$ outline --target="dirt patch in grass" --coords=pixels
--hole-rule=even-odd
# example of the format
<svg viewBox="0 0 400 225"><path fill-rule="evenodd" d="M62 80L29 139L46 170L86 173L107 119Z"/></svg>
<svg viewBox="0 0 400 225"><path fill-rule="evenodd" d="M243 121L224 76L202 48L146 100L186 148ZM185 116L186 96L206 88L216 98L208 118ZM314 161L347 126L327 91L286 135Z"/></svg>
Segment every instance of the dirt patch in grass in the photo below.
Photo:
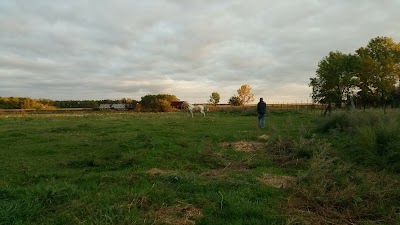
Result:
<svg viewBox="0 0 400 225"><path fill-rule="evenodd" d="M246 168L223 168L221 169L212 169L204 172L199 175L201 176L213 178L221 178L227 176L229 173L234 171L236 173L244 172L248 172L250 170Z"/></svg>
<svg viewBox="0 0 400 225"><path fill-rule="evenodd" d="M188 225L195 224L196 219L199 219L202 215L202 211L192 205L176 205L172 206L167 206L163 207L157 211L156 210L155 214L157 218L155 222L155 224L163 224L184 225Z"/></svg>
<svg viewBox="0 0 400 225"><path fill-rule="evenodd" d="M252 142L240 141L238 142L225 142L221 143L221 146L224 147L231 147L235 150L237 151L248 152L253 152L265 149L266 145L266 143L258 142Z"/></svg>
<svg viewBox="0 0 400 225"><path fill-rule="evenodd" d="M296 157L292 152L291 154L292 149L290 151L286 150L287 146L282 147L280 142L277 147L276 144L270 145L265 142L257 142L253 141L253 142L240 141L238 142L224 142L220 144L223 147L230 147L237 151L253 153L252 152L258 153L260 157L266 157L272 160L273 164L281 168L304 167L307 163L308 160L306 158L302 158ZM271 138L267 135L261 135L258 139L268 139ZM291 145L290 148L293 148Z"/></svg>
<svg viewBox="0 0 400 225"><path fill-rule="evenodd" d="M278 188L286 188L292 184L293 184L296 178L291 176L279 175L278 175L266 173L261 176L262 177L257 178L258 181L263 184L266 185Z"/></svg>
<svg viewBox="0 0 400 225"><path fill-rule="evenodd" d="M211 177L217 178L224 177L228 174L227 173L225 170L221 169L212 169L207 171L206 171L200 174L200 176Z"/></svg>
<svg viewBox="0 0 400 225"><path fill-rule="evenodd" d="M145 172L148 174L153 176L158 175L163 175L168 174L174 171L164 170L162 170L157 168L153 168Z"/></svg>

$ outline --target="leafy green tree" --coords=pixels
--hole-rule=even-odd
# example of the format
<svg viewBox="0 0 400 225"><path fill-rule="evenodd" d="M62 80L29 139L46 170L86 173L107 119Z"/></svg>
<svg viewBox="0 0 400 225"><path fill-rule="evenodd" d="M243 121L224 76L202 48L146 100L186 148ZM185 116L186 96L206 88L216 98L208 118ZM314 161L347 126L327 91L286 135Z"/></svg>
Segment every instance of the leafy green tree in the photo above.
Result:
<svg viewBox="0 0 400 225"><path fill-rule="evenodd" d="M36 101L31 100L33 99L27 98L20 98L20 104L21 102L20 107L23 109L32 109L34 104L36 104Z"/></svg>
<svg viewBox="0 0 400 225"><path fill-rule="evenodd" d="M243 105L251 102L254 101L254 94L251 93L251 89L253 89L248 85L242 85L237 91L238 96L237 96L240 100L241 105Z"/></svg>
<svg viewBox="0 0 400 225"><path fill-rule="evenodd" d="M179 100L175 95L165 94L161 94L157 95L158 100L159 99L163 99L169 102L179 101Z"/></svg>
<svg viewBox="0 0 400 225"><path fill-rule="evenodd" d="M5 108L5 102L4 98L0 96L0 108Z"/></svg>
<svg viewBox="0 0 400 225"><path fill-rule="evenodd" d="M165 110L171 111L173 107L167 107L167 102L169 106L172 101L178 101L178 99L175 95L163 94L159 94L157 95L147 95L142 97L140 102L143 108L156 112L161 112L159 111L165 112Z"/></svg>
<svg viewBox="0 0 400 225"><path fill-rule="evenodd" d="M358 59L356 73L357 78L357 82L356 86L358 91L357 94L361 105L363 106L364 110L365 110L368 105L373 105L375 101L376 103L376 98L374 94L375 90L374 85L374 77L376 73L376 68L378 67L376 61L371 58L370 56L364 56L366 55L358 57Z"/></svg>
<svg viewBox="0 0 400 225"><path fill-rule="evenodd" d="M159 98L158 103L160 107L160 111L165 112L171 112L173 109L171 105L171 102L169 100L165 99L160 99Z"/></svg>
<svg viewBox="0 0 400 225"><path fill-rule="evenodd" d="M140 102L142 106L142 108L148 109L154 111L158 111L159 106L157 101L158 99L156 95L146 95L142 97Z"/></svg>
<svg viewBox="0 0 400 225"><path fill-rule="evenodd" d="M395 86L396 82L400 77L400 44L394 42L391 38L385 37L377 37L370 40L367 46L364 49L363 47L357 50L357 54L360 56L363 61L364 66L368 65L368 71L364 67L360 72L363 76L367 76L371 80L371 84L369 86L375 93L376 97L379 99L379 103L386 109L386 105L392 95L395 91ZM368 91L365 89L363 95Z"/></svg>
<svg viewBox="0 0 400 225"><path fill-rule="evenodd" d="M210 103L214 105L215 106L219 103L220 99L220 96L218 92L213 92L210 97L209 102Z"/></svg>
<svg viewBox="0 0 400 225"><path fill-rule="evenodd" d="M331 110L331 104L334 103L336 107L341 107L342 101L346 99L351 94L351 90L355 87L357 81L356 76L356 67L357 57L351 54L347 55L337 51L338 52L331 52L319 62L315 78L310 78L310 84L309 84L312 88L312 99L317 102L329 104L326 112Z"/></svg>
<svg viewBox="0 0 400 225"><path fill-rule="evenodd" d="M51 99L39 98L37 101L46 106L54 106L54 103L56 103L52 100Z"/></svg>
<svg viewBox="0 0 400 225"><path fill-rule="evenodd" d="M6 103L8 109L19 109L21 108L20 103L20 102L19 98L13 97L9 97L7 103L6 101L7 105Z"/></svg>
<svg viewBox="0 0 400 225"><path fill-rule="evenodd" d="M239 97L235 95L231 97L228 102L229 102L230 105L237 106L243 105L243 103Z"/></svg>
<svg viewBox="0 0 400 225"><path fill-rule="evenodd" d="M11 109L32 109L36 108L36 106L44 107L42 103L41 103L36 100L26 97L6 97L4 98L0 97L0 108Z"/></svg>

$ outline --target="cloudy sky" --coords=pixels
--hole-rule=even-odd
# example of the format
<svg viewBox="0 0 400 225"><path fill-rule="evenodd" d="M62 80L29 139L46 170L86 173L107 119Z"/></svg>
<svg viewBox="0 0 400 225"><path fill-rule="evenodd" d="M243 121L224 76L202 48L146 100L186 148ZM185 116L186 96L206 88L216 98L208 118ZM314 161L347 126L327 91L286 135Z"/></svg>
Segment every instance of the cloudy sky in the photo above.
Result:
<svg viewBox="0 0 400 225"><path fill-rule="evenodd" d="M219 92L223 104L244 84L250 85L255 98L264 97L269 102L310 102L309 78L314 76L319 61L331 51L340 51L344 53L352 53L360 47L366 46L369 40L378 36L387 36L400 43L400 0L213 0L59 0L0 0L0 97L14 97L49 98L55 100L87 100L131 98L137 100L148 94L172 94L181 99L196 103L206 103L212 92Z"/></svg>

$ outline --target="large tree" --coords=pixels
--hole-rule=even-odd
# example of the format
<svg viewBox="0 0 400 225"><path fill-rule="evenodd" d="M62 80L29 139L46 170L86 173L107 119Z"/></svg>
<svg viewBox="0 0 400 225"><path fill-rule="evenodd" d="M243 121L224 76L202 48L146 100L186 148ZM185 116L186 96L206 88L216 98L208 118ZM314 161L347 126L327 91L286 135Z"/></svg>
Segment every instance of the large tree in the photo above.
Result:
<svg viewBox="0 0 400 225"><path fill-rule="evenodd" d="M356 87L357 85L357 93L360 104L363 106L364 110L368 105L372 105L376 102L376 98L374 94L376 88L374 88L374 77L376 73L377 63L369 56L361 56L363 57L358 57L357 67L356 71L357 81Z"/></svg>
<svg viewBox="0 0 400 225"><path fill-rule="evenodd" d="M368 105L382 105L386 110L386 104L393 101L397 97L395 85L400 77L400 44L387 37L377 37L369 41L368 45L357 50L355 55L348 54L348 55L338 52L331 52L319 62L315 78L310 78L310 85L313 89L312 93L312 97L314 101L328 104L327 110L331 108L331 103L335 103L340 107L342 101L350 95L353 91L357 91L358 99L365 108Z"/></svg>
<svg viewBox="0 0 400 225"><path fill-rule="evenodd" d="M235 106L239 106L243 104L241 101L241 99L237 96L235 95L231 97L228 102L230 103L228 104Z"/></svg>
<svg viewBox="0 0 400 225"><path fill-rule="evenodd" d="M165 94L160 94L156 95L148 95L141 97L141 101L140 101L143 107L155 112L158 112L163 111L161 112L169 111L171 110L170 103L174 101L178 101L178 99L175 95Z"/></svg>
<svg viewBox="0 0 400 225"><path fill-rule="evenodd" d="M360 56L363 67L358 75L366 77L371 81L368 87L375 95L379 99L379 103L385 108L390 97L395 91L395 86L396 82L400 77L400 43L395 43L391 38L385 37L377 37L370 40L367 46L359 49L355 52ZM361 88L361 96L365 95L365 93L369 91Z"/></svg>
<svg viewBox="0 0 400 225"><path fill-rule="evenodd" d="M220 99L220 96L218 92L213 92L210 97L209 102L210 103L214 105L215 106L219 103Z"/></svg>
<svg viewBox="0 0 400 225"><path fill-rule="evenodd" d="M349 54L347 55L337 51L335 52L331 52L319 62L315 78L310 78L310 84L309 84L312 88L312 99L317 102L324 103L328 104L327 110L330 111L332 102L333 104L334 102L336 107L341 107L342 101L348 98L351 93L351 89L355 86L356 82L355 71L355 63L357 60L356 56Z"/></svg>
<svg viewBox="0 0 400 225"><path fill-rule="evenodd" d="M252 102L254 99L254 94L251 93L251 89L253 89L248 85L242 85L237 91L237 96L240 100L241 105L243 105Z"/></svg>
<svg viewBox="0 0 400 225"><path fill-rule="evenodd" d="M4 97L6 98L0 97L0 108L11 109L34 109L38 107L39 108L43 108L44 106L43 104L39 102L28 97Z"/></svg>

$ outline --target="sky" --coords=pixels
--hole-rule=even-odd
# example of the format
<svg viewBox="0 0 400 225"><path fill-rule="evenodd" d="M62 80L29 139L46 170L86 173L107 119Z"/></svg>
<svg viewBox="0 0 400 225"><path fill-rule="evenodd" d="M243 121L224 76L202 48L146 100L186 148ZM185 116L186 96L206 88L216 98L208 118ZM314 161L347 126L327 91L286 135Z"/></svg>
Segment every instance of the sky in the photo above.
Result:
<svg viewBox="0 0 400 225"><path fill-rule="evenodd" d="M314 77L318 62L334 50L347 54L367 45L370 40L378 36L387 36L400 43L400 0L240 0L33 0L0 0L0 97L12 97L48 98L55 100L96 100L130 98L138 101L144 95L167 94L176 95L179 99L195 103L207 103L212 92L218 92L221 98L220 103L227 103L242 85L250 85L256 103L261 96L269 103L280 103L311 102L309 80Z"/></svg>

